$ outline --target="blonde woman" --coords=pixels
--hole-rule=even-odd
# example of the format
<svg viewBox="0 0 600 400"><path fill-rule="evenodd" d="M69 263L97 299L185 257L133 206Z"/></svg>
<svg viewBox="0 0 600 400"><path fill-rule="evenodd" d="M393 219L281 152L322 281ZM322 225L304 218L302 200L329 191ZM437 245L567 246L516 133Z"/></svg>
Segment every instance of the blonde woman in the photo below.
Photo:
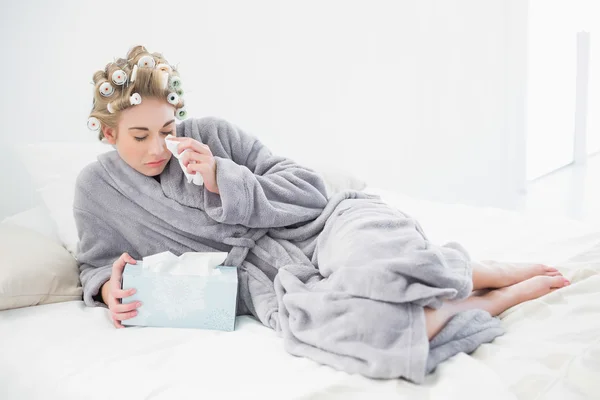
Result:
<svg viewBox="0 0 600 400"><path fill-rule="evenodd" d="M250 314L283 336L286 350L338 369L377 378L404 378L418 383L442 361L459 352L468 352L504 333L496 315L515 305L548 293L569 284L556 269L542 265L517 266L472 262L465 249L455 243L437 245L429 241L417 221L373 196L354 190L327 197L324 181L317 173L287 158L273 154L259 139L222 118L187 118L179 72L159 53L149 53L144 46L136 46L123 58L111 63L94 74L94 105L87 125L104 141L116 147L85 168L77 179L74 209L80 240L78 255L86 305L108 307L116 327L122 327L121 322L136 315L140 303L122 304L120 300L135 293L119 289L124 264L160 252L220 251L229 253L224 265L237 266L239 279L238 314ZM168 134L176 137L185 172L202 175L202 186L189 182L182 168L164 144ZM472 293L481 289L493 289L484 293Z"/></svg>

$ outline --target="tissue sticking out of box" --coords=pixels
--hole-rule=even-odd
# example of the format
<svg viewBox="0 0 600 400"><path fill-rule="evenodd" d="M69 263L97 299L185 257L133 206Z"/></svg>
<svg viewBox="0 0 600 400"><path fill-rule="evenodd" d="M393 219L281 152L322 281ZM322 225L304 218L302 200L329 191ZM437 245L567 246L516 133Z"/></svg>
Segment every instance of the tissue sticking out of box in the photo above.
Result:
<svg viewBox="0 0 600 400"><path fill-rule="evenodd" d="M174 275L185 275L208 276L220 274L220 270L214 268L224 262L228 254L225 252L187 252L178 257L169 251L167 251L142 258L142 267L145 271L149 272Z"/></svg>

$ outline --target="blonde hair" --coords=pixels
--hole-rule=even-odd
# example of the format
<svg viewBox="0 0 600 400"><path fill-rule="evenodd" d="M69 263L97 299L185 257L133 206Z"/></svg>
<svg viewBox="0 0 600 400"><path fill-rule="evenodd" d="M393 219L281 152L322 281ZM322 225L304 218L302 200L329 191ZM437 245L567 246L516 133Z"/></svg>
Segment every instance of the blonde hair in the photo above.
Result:
<svg viewBox="0 0 600 400"><path fill-rule="evenodd" d="M99 70L93 74L94 93L92 110L89 116L97 118L101 125L98 136L99 140L105 138L101 126L117 127L120 114L123 110L135 106L130 103L130 95L137 93L144 99L149 97L167 100L167 96L172 92L182 94L181 88L176 90L164 87L163 71L168 71L168 82L175 76L179 78L179 74L174 66L170 65L160 53L149 53L144 46L139 45L130 49L125 59L121 58L107 64L104 70ZM139 60L145 56L152 56L156 65L152 68L138 66L136 74L135 81L131 82L131 75ZM112 80L113 73L118 70L122 70L128 75L125 83L121 85L115 84ZM106 82L110 83L115 90L110 96L103 96L100 92L100 86ZM179 95L179 102L173 106L177 109L184 106L183 98ZM171 68L158 69L159 64L165 64ZM113 113L109 112L108 107L109 102Z"/></svg>

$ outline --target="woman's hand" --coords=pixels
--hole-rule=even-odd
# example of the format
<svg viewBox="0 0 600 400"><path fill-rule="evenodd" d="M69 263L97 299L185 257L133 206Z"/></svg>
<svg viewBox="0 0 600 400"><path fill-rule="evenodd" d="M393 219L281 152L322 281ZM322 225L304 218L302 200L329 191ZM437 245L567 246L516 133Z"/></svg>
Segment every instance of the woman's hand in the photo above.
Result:
<svg viewBox="0 0 600 400"><path fill-rule="evenodd" d="M175 137L171 139L180 142L178 146L178 154L180 154L187 149L191 150L181 156L181 160L188 172L193 174L197 172L202 175L206 189L213 193L219 194L219 191L216 180L216 162L214 157L208 146L194 139L187 137Z"/></svg>
<svg viewBox="0 0 600 400"><path fill-rule="evenodd" d="M124 328L120 321L128 319L137 315L136 309L141 305L140 301L126 304L122 304L120 299L133 295L136 291L134 288L126 290L121 289L122 274L126 263L136 264L136 261L127 253L123 253L120 258L113 263L111 278L103 285L101 290L103 302L109 307L114 326L118 328Z"/></svg>

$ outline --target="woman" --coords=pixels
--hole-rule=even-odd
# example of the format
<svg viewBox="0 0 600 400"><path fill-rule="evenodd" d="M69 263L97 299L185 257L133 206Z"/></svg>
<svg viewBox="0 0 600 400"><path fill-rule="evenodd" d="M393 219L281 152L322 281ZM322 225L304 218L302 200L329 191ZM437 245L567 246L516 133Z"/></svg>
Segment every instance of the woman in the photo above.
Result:
<svg viewBox="0 0 600 400"><path fill-rule="evenodd" d="M116 148L85 168L77 179L74 210L80 241L78 255L86 305L108 306L116 327L122 327L121 321L135 316L140 303L122 304L120 300L135 293L119 289L124 264L160 252L218 251L229 253L224 265L237 266L240 280L238 314L250 314L282 335L287 351L347 371L377 378L405 378L419 383L438 363L459 352L470 352L504 332L496 315L517 304L538 297L569 284L556 269L542 265L517 266L471 262L466 251L455 242L441 246L430 243L416 220L382 202L377 196L351 190L327 198L324 182L318 174L288 159L272 154L258 139L225 120L212 117L175 122L186 117L179 73L158 53L151 54L142 46L135 46L127 55L94 74L94 106L87 126ZM168 134L176 137L186 172L201 175L204 185L191 183L164 143ZM495 289L482 294L479 289Z"/></svg>

